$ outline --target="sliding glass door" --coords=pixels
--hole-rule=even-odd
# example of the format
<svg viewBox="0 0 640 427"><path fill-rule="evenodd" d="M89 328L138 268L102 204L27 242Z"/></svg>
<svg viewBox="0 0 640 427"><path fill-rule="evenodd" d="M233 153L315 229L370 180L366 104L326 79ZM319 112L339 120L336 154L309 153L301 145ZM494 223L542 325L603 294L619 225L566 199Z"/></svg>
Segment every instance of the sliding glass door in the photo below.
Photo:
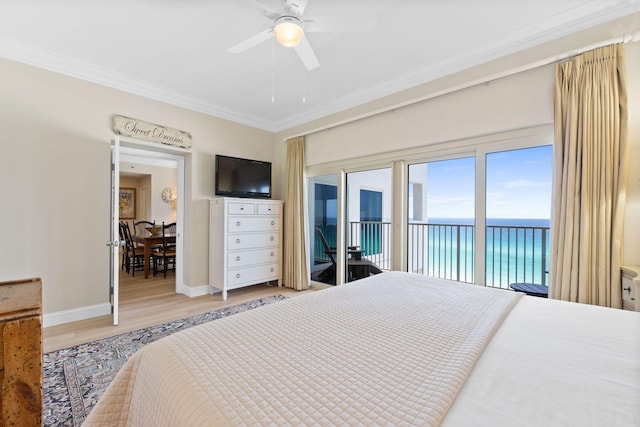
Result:
<svg viewBox="0 0 640 427"><path fill-rule="evenodd" d="M407 153L408 159L390 160L369 169L350 171L341 164L335 166L339 171L334 174L313 177L308 180L309 193L311 266L313 280L334 284L355 280L388 270L401 270L438 278L508 289L510 284L520 282L547 284L550 255L550 221L552 178L552 145L548 146L552 133L524 131L512 140L506 138L474 145L461 145L456 149L435 151L431 159L427 153L419 156L414 152Z"/></svg>
<svg viewBox="0 0 640 427"><path fill-rule="evenodd" d="M311 280L333 285L336 285L336 274L337 270L336 255L337 229L338 207L337 209L338 196L337 175L325 175L308 179L309 221L310 228L309 237L310 264Z"/></svg>
<svg viewBox="0 0 640 427"><path fill-rule="evenodd" d="M347 208L346 239L347 253L343 255L345 259L345 280L350 281L356 280L390 269L391 259L391 231L392 183L391 167L347 173Z"/></svg>

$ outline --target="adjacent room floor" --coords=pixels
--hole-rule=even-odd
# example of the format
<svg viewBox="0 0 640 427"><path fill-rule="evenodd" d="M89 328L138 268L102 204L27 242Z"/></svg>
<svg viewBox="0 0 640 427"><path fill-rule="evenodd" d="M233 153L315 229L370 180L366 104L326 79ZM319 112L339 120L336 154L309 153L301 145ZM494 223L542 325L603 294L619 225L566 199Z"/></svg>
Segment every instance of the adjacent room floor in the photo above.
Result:
<svg viewBox="0 0 640 427"><path fill-rule="evenodd" d="M276 294L282 294L290 297L302 294L306 291L297 291L287 288L264 284L251 286L230 291L227 301L222 301L220 293L191 298L184 295L175 293L175 273L168 273L166 280L160 275L144 280L142 273L133 277L123 272L120 276L120 300L119 325L113 326L111 315L55 326L43 328L43 351L48 352L107 337L165 322L198 314Z"/></svg>

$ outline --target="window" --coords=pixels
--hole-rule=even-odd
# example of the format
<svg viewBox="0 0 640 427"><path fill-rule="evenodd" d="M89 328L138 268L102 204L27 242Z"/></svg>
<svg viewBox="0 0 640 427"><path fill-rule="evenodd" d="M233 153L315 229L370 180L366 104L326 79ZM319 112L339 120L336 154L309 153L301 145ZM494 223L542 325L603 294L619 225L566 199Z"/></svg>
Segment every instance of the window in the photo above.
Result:
<svg viewBox="0 0 640 427"><path fill-rule="evenodd" d="M425 275L453 280L468 282L474 282L475 166L475 157L466 157L454 159L414 164L409 166L408 205L408 236L407 257L408 271Z"/></svg>
<svg viewBox="0 0 640 427"><path fill-rule="evenodd" d="M549 257L551 200L552 160L552 146L541 146L530 148L490 153L486 154L486 257L485 284L492 287L509 288L509 283L522 282L546 284Z"/></svg>

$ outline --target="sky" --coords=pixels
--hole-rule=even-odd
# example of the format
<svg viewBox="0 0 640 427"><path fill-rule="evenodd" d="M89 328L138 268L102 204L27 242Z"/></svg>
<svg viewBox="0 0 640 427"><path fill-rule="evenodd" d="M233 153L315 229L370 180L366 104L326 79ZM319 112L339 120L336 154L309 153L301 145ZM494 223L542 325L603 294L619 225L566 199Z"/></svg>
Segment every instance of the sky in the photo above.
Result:
<svg viewBox="0 0 640 427"><path fill-rule="evenodd" d="M552 146L544 146L524 149L491 153L487 155L486 166L486 195L487 199L486 218L546 219L550 219L550 211L552 183ZM430 162L427 169L427 218L474 218L475 166L475 158L468 158Z"/></svg>

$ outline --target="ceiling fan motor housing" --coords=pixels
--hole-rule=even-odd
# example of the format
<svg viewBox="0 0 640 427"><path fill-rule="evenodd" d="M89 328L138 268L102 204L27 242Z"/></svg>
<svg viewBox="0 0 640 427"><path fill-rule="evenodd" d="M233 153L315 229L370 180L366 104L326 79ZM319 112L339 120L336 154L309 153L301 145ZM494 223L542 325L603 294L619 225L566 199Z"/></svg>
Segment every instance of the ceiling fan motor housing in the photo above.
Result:
<svg viewBox="0 0 640 427"><path fill-rule="evenodd" d="M302 20L294 16L285 15L277 18L274 22L274 28L275 36L279 43L287 47L293 47L300 43L304 35Z"/></svg>

